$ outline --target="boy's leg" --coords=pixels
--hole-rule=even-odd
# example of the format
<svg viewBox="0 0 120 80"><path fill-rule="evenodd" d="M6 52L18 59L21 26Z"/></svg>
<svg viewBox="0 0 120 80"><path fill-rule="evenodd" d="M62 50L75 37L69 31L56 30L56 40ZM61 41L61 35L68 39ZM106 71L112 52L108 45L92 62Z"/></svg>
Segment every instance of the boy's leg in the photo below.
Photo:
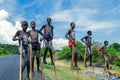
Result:
<svg viewBox="0 0 120 80"><path fill-rule="evenodd" d="M27 67L27 78L29 79L30 66L30 60L29 49L30 48L26 47L26 55Z"/></svg>
<svg viewBox="0 0 120 80"><path fill-rule="evenodd" d="M74 50L73 48L74 52L74 65L75 63L74 69L79 70L81 69L78 67L77 58L77 53L76 46L73 46Z"/></svg>
<svg viewBox="0 0 120 80"><path fill-rule="evenodd" d="M35 52L36 51L32 50L32 72L34 76L34 56Z"/></svg>
<svg viewBox="0 0 120 80"><path fill-rule="evenodd" d="M109 70L109 60L107 54L105 56L105 64L106 70Z"/></svg>
<svg viewBox="0 0 120 80"><path fill-rule="evenodd" d="M22 56L24 63L23 61L22 68L22 74L24 70L26 65L27 65L26 56L25 50L23 46L23 52Z"/></svg>
<svg viewBox="0 0 120 80"><path fill-rule="evenodd" d="M44 40L45 44L45 49L43 57L43 63L46 64L47 64L46 60L47 50L48 52L49 42L46 40Z"/></svg>
<svg viewBox="0 0 120 80"><path fill-rule="evenodd" d="M74 61L75 67L79 66L77 64L77 55L76 48L77 47L73 46L74 50L73 48L74 52Z"/></svg>
<svg viewBox="0 0 120 80"><path fill-rule="evenodd" d="M90 48L86 47L87 51L86 49L87 55L85 59L85 67L87 67L87 63L86 63L88 60L90 56L89 51L89 49Z"/></svg>
<svg viewBox="0 0 120 80"><path fill-rule="evenodd" d="M40 73L41 72L39 68L40 62L40 50L37 50L36 55L37 68L38 73Z"/></svg>
<svg viewBox="0 0 120 80"><path fill-rule="evenodd" d="M92 53L90 45L87 50L88 50L88 54L89 54L88 58L90 59L90 64L88 65L92 66Z"/></svg>
<svg viewBox="0 0 120 80"><path fill-rule="evenodd" d="M51 65L54 65L53 57L52 48L52 41L53 40L49 41L49 49L51 60Z"/></svg>

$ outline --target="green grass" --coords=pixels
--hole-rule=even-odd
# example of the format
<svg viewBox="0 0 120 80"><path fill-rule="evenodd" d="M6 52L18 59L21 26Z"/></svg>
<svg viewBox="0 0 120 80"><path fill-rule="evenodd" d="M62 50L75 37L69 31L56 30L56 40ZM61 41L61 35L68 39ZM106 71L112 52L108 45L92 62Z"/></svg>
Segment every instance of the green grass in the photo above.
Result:
<svg viewBox="0 0 120 80"><path fill-rule="evenodd" d="M7 56L12 54L0 54L0 58L1 57Z"/></svg>
<svg viewBox="0 0 120 80"><path fill-rule="evenodd" d="M79 63L79 66L82 70L79 71L79 75L77 72L77 71L74 70L72 74L72 71L70 67L70 65L71 61L69 60L58 60L54 63L56 63L56 70L57 76L57 80L100 80L102 79L95 78L95 74L94 74L90 76L89 76L85 74L82 74L86 71L87 71L88 68L85 68L83 64L85 63L81 62L77 62ZM48 77L50 79L44 79L47 80L56 80L54 69L54 67L50 65L50 59L48 59L48 64L46 65L44 65L44 72L43 70L44 75ZM113 66L115 69L114 71L116 72L120 72L120 68L119 67ZM96 68L95 68L95 72L101 72Z"/></svg>
<svg viewBox="0 0 120 80"><path fill-rule="evenodd" d="M72 74L72 69L71 71L70 67L64 67L66 66L62 67L64 66L58 66L57 64L56 68L57 76L57 80L101 80L96 78L95 77L94 73L92 76L87 76L89 75L82 74L82 71L79 71L79 75L78 73L75 69ZM49 65L44 65L44 74L50 78L51 80L55 80L55 76L54 67L53 67ZM85 70L83 66L80 67L84 70ZM69 64L67 60L65 63L68 64Z"/></svg>

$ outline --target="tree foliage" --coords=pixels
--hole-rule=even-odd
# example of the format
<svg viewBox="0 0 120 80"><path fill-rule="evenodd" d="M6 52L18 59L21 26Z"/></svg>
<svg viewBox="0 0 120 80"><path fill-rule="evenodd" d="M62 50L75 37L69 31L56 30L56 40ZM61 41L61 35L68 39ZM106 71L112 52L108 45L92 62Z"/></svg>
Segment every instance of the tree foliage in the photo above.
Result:
<svg viewBox="0 0 120 80"><path fill-rule="evenodd" d="M120 44L116 43L112 43L114 44L110 44L108 47L108 49L107 53L109 56L110 64L111 64L115 65L120 66ZM92 49L93 57L93 61L94 63L103 64L104 63L104 59L103 61L101 54L99 50L102 45L102 43L93 41ZM59 57L59 59L71 59L72 55L72 53L69 47L68 46L64 46L60 52ZM78 60L83 61L84 57L85 49L85 44L84 46L81 42L77 41L76 41L78 57Z"/></svg>

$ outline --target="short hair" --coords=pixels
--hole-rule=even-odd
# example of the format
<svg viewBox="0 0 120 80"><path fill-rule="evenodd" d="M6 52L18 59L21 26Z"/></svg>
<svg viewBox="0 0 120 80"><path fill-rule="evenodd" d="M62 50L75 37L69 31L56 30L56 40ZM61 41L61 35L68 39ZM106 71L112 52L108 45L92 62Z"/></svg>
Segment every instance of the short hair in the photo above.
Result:
<svg viewBox="0 0 120 80"><path fill-rule="evenodd" d="M93 32L89 30L88 32L87 30L87 34L91 33Z"/></svg>
<svg viewBox="0 0 120 80"><path fill-rule="evenodd" d="M51 20L50 16L49 18L48 16L47 20L50 19Z"/></svg>
<svg viewBox="0 0 120 80"><path fill-rule="evenodd" d="M30 23L35 23L35 21L31 21Z"/></svg>
<svg viewBox="0 0 120 80"><path fill-rule="evenodd" d="M71 21L70 26L73 26L71 25L76 23L73 22L72 23Z"/></svg>
<svg viewBox="0 0 120 80"><path fill-rule="evenodd" d="M104 44L108 43L107 39L105 42L104 40Z"/></svg>
<svg viewBox="0 0 120 80"><path fill-rule="evenodd" d="M26 21L22 21L21 25L27 25L28 27L28 22Z"/></svg>

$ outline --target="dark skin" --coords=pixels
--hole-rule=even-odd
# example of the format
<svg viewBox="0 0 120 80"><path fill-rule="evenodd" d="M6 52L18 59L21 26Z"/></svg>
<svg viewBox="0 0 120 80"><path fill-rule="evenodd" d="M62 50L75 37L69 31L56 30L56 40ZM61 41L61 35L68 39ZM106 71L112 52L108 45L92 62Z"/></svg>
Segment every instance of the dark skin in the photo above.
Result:
<svg viewBox="0 0 120 80"><path fill-rule="evenodd" d="M26 32L28 25L25 23L21 25L22 29L22 31L18 30L12 39L13 41L17 41L18 40L20 44L20 42L21 38L22 40L22 36L24 33L28 33Z"/></svg>
<svg viewBox="0 0 120 80"><path fill-rule="evenodd" d="M100 50L102 56L105 61L105 57L108 57L107 52L108 41L107 41L103 44L105 45L101 47ZM107 62L106 61L105 66L106 70L109 70L109 63Z"/></svg>
<svg viewBox="0 0 120 80"><path fill-rule="evenodd" d="M82 38L81 40L84 44L85 42L87 53L89 54L86 56L85 63L85 67L87 67L87 64L86 63L89 58L90 60L90 66L92 66L92 54L91 45L92 47L91 38L92 32L90 31L87 32L88 35Z"/></svg>
<svg viewBox="0 0 120 80"><path fill-rule="evenodd" d="M70 25L71 27L70 31L69 29L65 36L67 39L75 43L75 36L72 35L72 31L73 33L75 28L75 23L73 21ZM74 52L74 59L75 65L77 68L77 53ZM74 50L75 46L71 45L73 46L70 46L72 52Z"/></svg>
<svg viewBox="0 0 120 80"><path fill-rule="evenodd" d="M20 44L20 40L24 39L23 38L24 33L25 34L29 35L28 34L26 31L28 27L28 26L27 22L23 21L21 26L22 28L22 30L18 30L12 39L13 41L17 41L18 39L19 42L19 46ZM24 62L24 64L22 66L22 74L25 68L26 65L27 67L27 77L29 77L29 66L28 62Z"/></svg>
<svg viewBox="0 0 120 80"><path fill-rule="evenodd" d="M87 37L89 38L86 38L86 36L81 39L81 41L85 43L87 47L88 46L91 46L92 45L90 40L88 39L91 39L92 32L88 33Z"/></svg>
<svg viewBox="0 0 120 80"><path fill-rule="evenodd" d="M35 42L39 43L38 36L38 34L42 34L41 33L39 30L35 29L36 25L34 21L33 21L30 23L32 30L29 30L28 32L32 43L37 43ZM40 57L36 56L37 67L37 71L41 71L39 69L39 64L40 60L39 62L39 58ZM32 69L34 73L34 55L32 58ZM33 53L39 54L40 52L40 50L33 50L32 49Z"/></svg>
<svg viewBox="0 0 120 80"><path fill-rule="evenodd" d="M47 24L43 25L41 29L40 30L41 33L42 33L43 37L44 38L40 40L43 40L46 35L45 33L47 32L46 29L47 28L51 28L51 32L52 32L51 36L53 39L53 26L51 24L51 18L49 16L47 19ZM50 48L45 48L44 57L43 62L47 60L45 60L46 58L47 51L51 52L50 53L51 58L51 62L53 62L53 60L52 49ZM44 33L41 32L43 29L44 31ZM51 38L50 42L52 40Z"/></svg>
<svg viewBox="0 0 120 80"><path fill-rule="evenodd" d="M40 30L35 29L36 25L34 21L32 22L31 23L31 28L33 29L28 31L28 32L30 36L31 42L39 42L38 38L38 34L39 34L43 35L42 34L40 31Z"/></svg>
<svg viewBox="0 0 120 80"><path fill-rule="evenodd" d="M47 18L47 24L46 25L42 25L44 26L40 29L41 35L45 36L44 35L41 31L44 29L44 34L45 32L45 28L43 27L51 27L51 18ZM53 35L53 28L52 30L52 37Z"/></svg>
<svg viewBox="0 0 120 80"><path fill-rule="evenodd" d="M103 53L107 53L107 48L108 42L106 42L103 47L100 48L100 51L103 55Z"/></svg>
<svg viewBox="0 0 120 80"><path fill-rule="evenodd" d="M71 34L71 33L74 29L75 27L75 23L72 23L71 25L71 29L69 30L65 36L68 40L70 40L74 42L75 40Z"/></svg>

